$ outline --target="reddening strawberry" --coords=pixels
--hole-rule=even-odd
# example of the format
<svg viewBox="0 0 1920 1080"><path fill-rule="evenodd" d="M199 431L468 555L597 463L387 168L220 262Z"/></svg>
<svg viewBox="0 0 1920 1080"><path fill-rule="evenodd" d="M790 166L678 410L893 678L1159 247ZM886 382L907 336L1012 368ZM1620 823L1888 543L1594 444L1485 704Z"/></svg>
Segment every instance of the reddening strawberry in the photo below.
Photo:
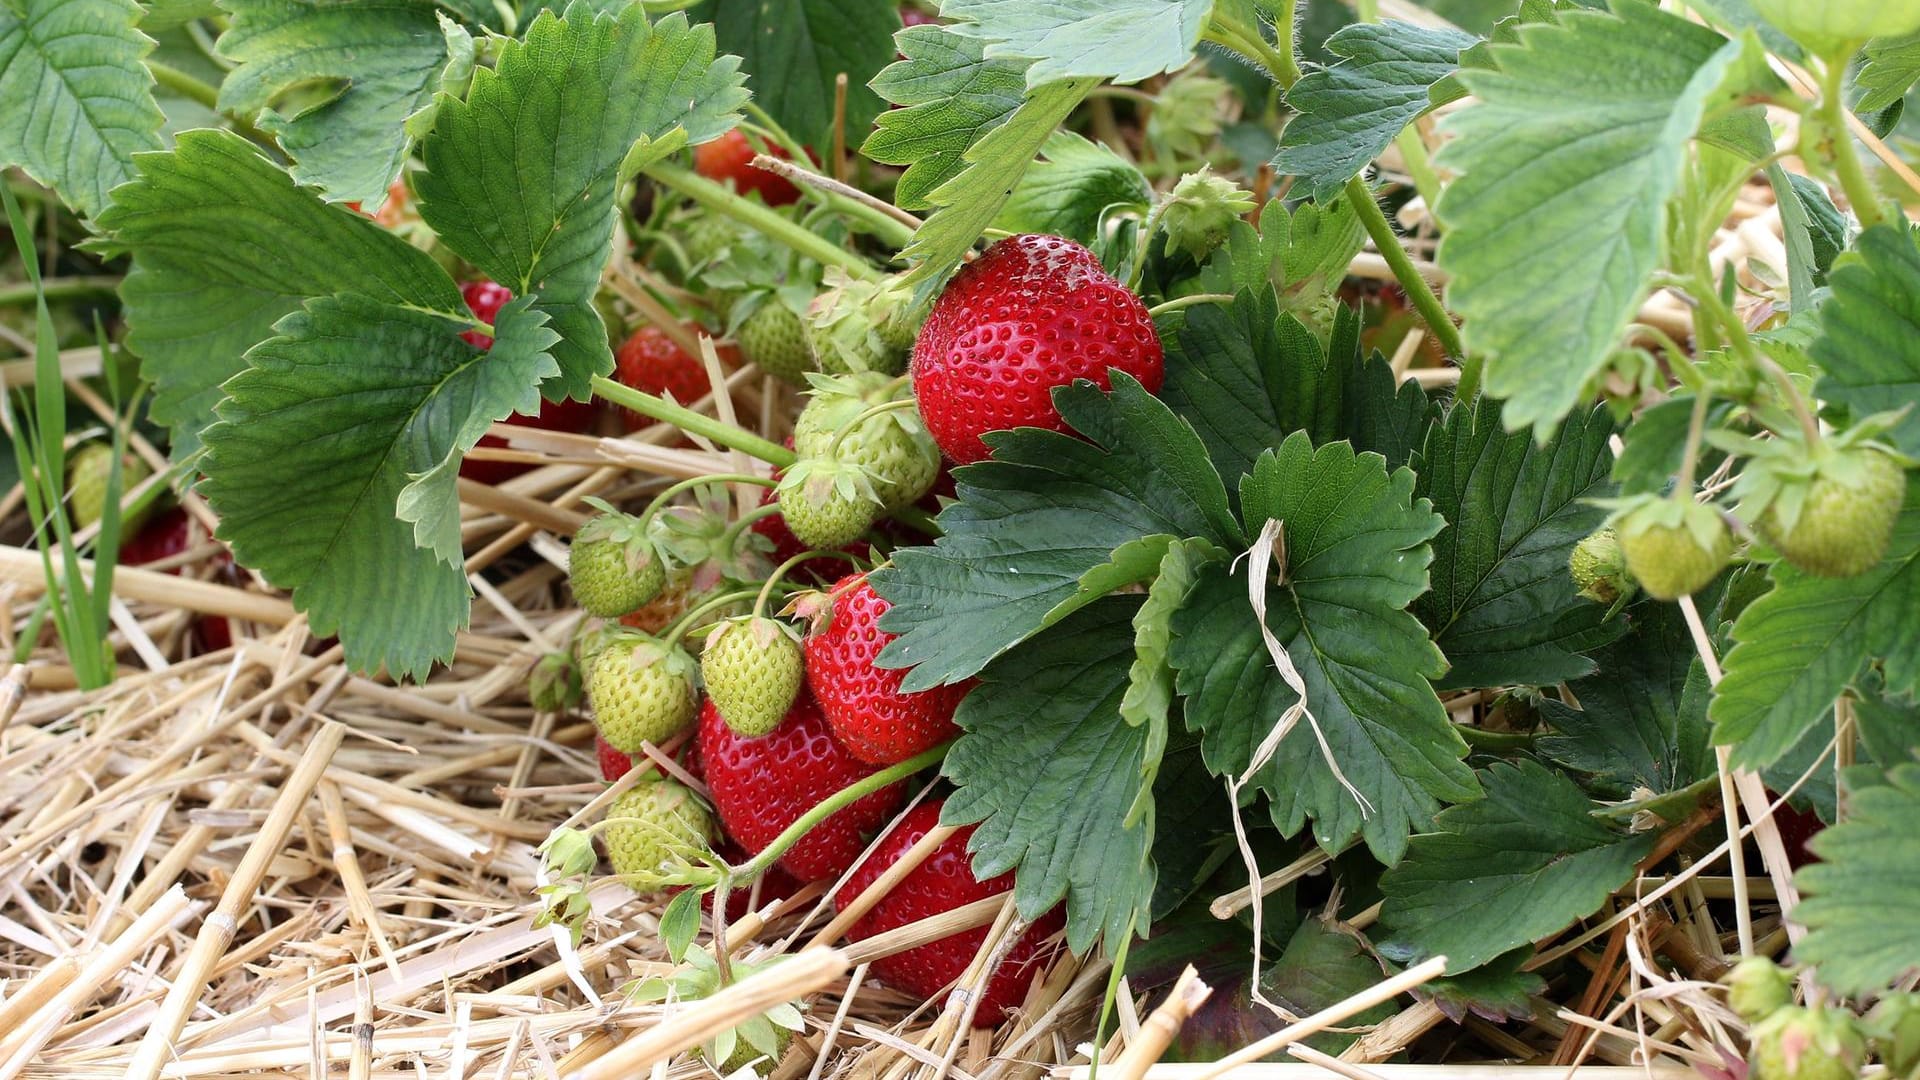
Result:
<svg viewBox="0 0 1920 1080"><path fill-rule="evenodd" d="M877 668L874 661L894 636L879 629L877 623L891 605L873 590L864 575L850 575L834 585L832 611L825 627L811 635L805 643L808 682L836 736L857 758L882 766L901 762L957 735L953 714L972 684L965 682L914 693L901 693L905 670Z"/></svg>
<svg viewBox="0 0 1920 1080"><path fill-rule="evenodd" d="M711 383L702 360L683 349L659 326L648 324L637 328L616 351L615 380L626 386L655 396L668 397L682 405L689 405L711 392ZM640 430L655 424L653 419L622 408L620 412L628 432ZM722 350L722 361L727 359L726 350Z"/></svg>
<svg viewBox="0 0 1920 1080"><path fill-rule="evenodd" d="M617 781L633 768L634 763L632 757L612 746L596 730L595 737L595 745L598 768L604 781L611 783Z"/></svg>
<svg viewBox="0 0 1920 1080"><path fill-rule="evenodd" d="M776 207L797 202L801 194L792 183L777 174L750 165L757 151L742 131L736 129L694 149L695 172L707 179L722 183L729 183L741 194L758 193L767 206ZM767 151L773 157L789 159L790 155L777 145L768 144Z"/></svg>
<svg viewBox="0 0 1920 1080"><path fill-rule="evenodd" d="M815 701L803 691L777 729L759 738L742 737L730 729L710 699L701 708L698 737L699 761L714 807L727 833L751 854L757 854L821 801L878 770L852 756L833 736ZM864 848L867 836L891 818L905 798L904 784L894 784L854 802L814 827L779 858L780 865L805 882L843 875Z"/></svg>
<svg viewBox="0 0 1920 1080"><path fill-rule="evenodd" d="M914 344L911 369L922 415L936 442L949 458L962 464L985 459L990 452L979 436L991 431L1026 426L1063 430L1064 423L1053 404L1051 391L1081 378L1109 387L1108 369L1119 369L1138 379L1149 392L1158 392L1164 377L1163 350L1146 307L1137 296L1105 272L1093 253L1068 239L1030 234L1001 239L955 276L939 297Z"/></svg>
<svg viewBox="0 0 1920 1080"><path fill-rule="evenodd" d="M848 939L857 942L1013 889L1012 873L981 881L974 876L966 845L975 828L967 825L945 840L849 930ZM965 973L986 940L988 927L977 927L872 962L872 970L883 984L929 999L945 991ZM1036 921L1012 947L989 979L973 1018L975 1026L998 1025L1007 1009L1018 1005L1032 979L1054 953L1046 941L1064 925L1064 914L1058 907ZM853 903L882 873L938 824L943 802L927 801L910 811L835 895L836 905L843 909Z"/></svg>
<svg viewBox="0 0 1920 1080"><path fill-rule="evenodd" d="M1856 1080L1867 1057L1867 1046L1852 1012L1832 1005L1787 1005L1776 1010L1750 1029L1749 1080Z"/></svg>
<svg viewBox="0 0 1920 1080"><path fill-rule="evenodd" d="M490 325L494 324L500 310L515 297L507 286L485 279L462 285L463 299L476 318ZM479 331L471 330L462 333L461 338L478 349L490 349L493 338Z"/></svg>

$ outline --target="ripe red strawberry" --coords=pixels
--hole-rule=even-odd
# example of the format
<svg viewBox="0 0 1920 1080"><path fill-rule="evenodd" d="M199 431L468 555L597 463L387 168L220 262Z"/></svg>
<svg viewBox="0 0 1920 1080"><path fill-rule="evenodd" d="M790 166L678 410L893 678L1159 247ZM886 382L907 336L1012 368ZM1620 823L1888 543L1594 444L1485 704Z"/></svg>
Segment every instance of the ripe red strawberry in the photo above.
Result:
<svg viewBox="0 0 1920 1080"><path fill-rule="evenodd" d="M903 26L909 27L919 25L941 25L938 17L919 8L911 6L903 6L900 10Z"/></svg>
<svg viewBox="0 0 1920 1080"><path fill-rule="evenodd" d="M1061 430L1065 425L1052 404L1051 390L1083 378L1109 387L1108 369L1117 368L1139 380L1149 392L1157 392L1164 378L1163 351L1144 303L1106 272L1092 252L1069 240L1043 235L1018 235L998 242L954 277L937 300L914 345L911 368L921 412L936 442L951 459L962 464L985 459L990 451L979 439L986 432L1023 426Z"/></svg>
<svg viewBox="0 0 1920 1080"><path fill-rule="evenodd" d="M974 830L971 826L956 831L851 928L847 939L859 941L1012 889L1011 872L982 882L974 877L966 845ZM945 990L965 973L986 939L987 927L978 927L873 962L873 972L885 985L929 999ZM1064 913L1057 908L1040 919L1015 943L989 980L973 1019L976 1026L998 1025L1006 1009L1018 1005L1036 972L1048 961L1054 951L1044 943L1064 925ZM923 836L938 825L942 802L928 801L913 809L884 839L872 857L859 868L835 896L836 905L844 909Z"/></svg>
<svg viewBox="0 0 1920 1080"><path fill-rule="evenodd" d="M797 202L801 194L792 183L777 174L750 165L757 150L742 131L735 129L719 138L696 147L694 151L695 171L707 179L723 183L730 182L742 196L756 191L768 206L777 207ZM772 156L788 160L791 156L777 145L767 144L767 152Z"/></svg>
<svg viewBox="0 0 1920 1080"><path fill-rule="evenodd" d="M184 553L194 545L195 537L190 517L184 509L176 506L157 516L121 544L117 562L124 566L143 566ZM203 652L218 651L232 646L231 625L226 617L209 615L198 618L193 625L194 636ZM231 573L231 556L223 549L213 555L211 561L219 573ZM179 576L181 567L168 568L165 573Z"/></svg>
<svg viewBox="0 0 1920 1080"><path fill-rule="evenodd" d="M853 758L833 737L817 705L804 691L776 730L759 738L743 738L732 731L709 699L701 708L698 736L699 759L714 807L727 833L751 854L765 849L780 833L823 799L878 770ZM867 838L895 813L905 797L904 785L897 783L855 802L815 827L779 859L779 863L802 881L834 878L847 871L864 847Z"/></svg>
<svg viewBox="0 0 1920 1080"><path fill-rule="evenodd" d="M595 747L599 770L604 780L610 783L618 780L631 770L634 763L631 756L613 747L596 730L595 737Z"/></svg>
<svg viewBox="0 0 1920 1080"><path fill-rule="evenodd" d="M826 627L806 640L807 680L837 738L859 759L881 765L898 763L957 735L952 715L971 685L970 681L916 693L901 693L904 670L874 667L876 656L895 636L878 629L877 622L891 606L872 589L864 575L849 575L834 585L831 617Z"/></svg>
<svg viewBox="0 0 1920 1080"><path fill-rule="evenodd" d="M515 297L506 286L484 279L462 285L462 296L475 317L491 325L496 319L500 310ZM480 349L490 349L493 338L478 331L466 331L461 334L462 339Z"/></svg>
<svg viewBox="0 0 1920 1080"><path fill-rule="evenodd" d="M672 398L676 402L689 405L710 392L711 382L701 360L685 351L663 329L648 323L636 329L617 350L615 379L623 385L653 395ZM629 432L652 426L655 420L622 408L621 415ZM728 349L720 352L723 361L728 359Z"/></svg>
<svg viewBox="0 0 1920 1080"><path fill-rule="evenodd" d="M592 426L596 411L595 403L567 400L558 402L544 401L536 415L516 413L507 422L549 430L583 433ZM513 299L511 291L495 282L483 280L463 285L462 296L475 316L491 324L501 308ZM531 471L534 466L512 462L473 459L462 461L459 473L462 477L482 483L496 484ZM490 349L493 339L477 331L466 331L461 334L462 339L482 350ZM478 441L478 446L502 447L508 445L505 440L487 434Z"/></svg>

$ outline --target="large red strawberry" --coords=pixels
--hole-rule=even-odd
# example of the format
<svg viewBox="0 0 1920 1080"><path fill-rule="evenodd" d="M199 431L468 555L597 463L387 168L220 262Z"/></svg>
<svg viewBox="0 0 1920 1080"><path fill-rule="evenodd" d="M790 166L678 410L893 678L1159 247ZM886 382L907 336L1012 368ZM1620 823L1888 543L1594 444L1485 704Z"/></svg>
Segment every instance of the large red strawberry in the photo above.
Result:
<svg viewBox="0 0 1920 1080"><path fill-rule="evenodd" d="M635 330L617 350L615 378L624 386L657 396L668 397L681 404L689 405L711 392L711 381L701 360L678 345L663 329L647 323ZM655 420L623 408L620 413L629 432L652 426ZM718 351L723 362L733 359L731 347L723 347Z"/></svg>
<svg viewBox="0 0 1920 1080"><path fill-rule="evenodd" d="M532 415L516 413L509 417L509 423L556 431L583 432L591 428L597 408L592 402L566 401L543 401L539 413ZM463 298L476 317L491 324L497 317L499 310L513 299L513 293L503 286L488 279L465 284L462 288ZM459 473L462 477L482 483L497 484L530 471L535 466L515 462L468 459L462 462ZM465 331L460 336L478 349L491 349L492 339L477 331ZM506 440L491 435L481 436L477 446L502 447L508 445Z"/></svg>
<svg viewBox="0 0 1920 1080"><path fill-rule="evenodd" d="M911 368L921 413L936 442L951 459L962 464L984 459L990 453L979 437L987 432L1027 425L1061 431L1064 425L1050 397L1054 389L1085 378L1107 388L1111 367L1127 372L1152 392L1159 390L1164 374L1162 347L1142 300L1105 272L1092 252L1071 241L1045 235L1019 235L999 241L954 277L936 302L914 345Z"/></svg>
<svg viewBox="0 0 1920 1080"><path fill-rule="evenodd" d="M848 575L833 586L832 616L824 628L808 637L805 649L809 684L837 738L859 759L881 765L897 764L957 735L953 714L971 684L965 682L916 693L901 693L905 670L875 667L875 659L894 636L879 629L877 622L891 606L873 590L864 575Z"/></svg>
<svg viewBox="0 0 1920 1080"><path fill-rule="evenodd" d="M694 151L695 171L705 178L723 183L730 182L741 195L756 191L768 206L777 207L794 203L801 197L798 189L789 181L775 173L751 166L751 162L758 151L742 131L735 129L716 139L696 147ZM790 155L777 145L768 144L767 152L776 158L789 159Z"/></svg>
<svg viewBox="0 0 1920 1080"><path fill-rule="evenodd" d="M862 940L1013 889L1011 872L983 882L975 879L965 845L975 829L971 826L960 829L940 845L849 930L848 940ZM872 962L875 975L886 985L929 999L951 987L966 971L987 938L986 926L958 933ZM1013 946L989 980L973 1019L976 1027L999 1024L1006 1009L1018 1005L1032 979L1053 953L1044 941L1064 925L1064 913L1058 907L1034 923ZM861 866L835 896L836 905L844 909L923 836L938 825L942 802L927 801L914 809L887 835L871 858Z"/></svg>
<svg viewBox="0 0 1920 1080"><path fill-rule="evenodd" d="M759 738L744 738L732 732L710 700L702 705L698 734L699 760L713 803L727 834L753 854L765 849L780 833L827 797L878 770L854 758L834 738L816 703L804 691L776 730ZM866 839L895 813L906 795L903 785L897 783L872 794L835 813L804 836L778 860L791 873L805 881L835 878L847 870L865 847Z"/></svg>

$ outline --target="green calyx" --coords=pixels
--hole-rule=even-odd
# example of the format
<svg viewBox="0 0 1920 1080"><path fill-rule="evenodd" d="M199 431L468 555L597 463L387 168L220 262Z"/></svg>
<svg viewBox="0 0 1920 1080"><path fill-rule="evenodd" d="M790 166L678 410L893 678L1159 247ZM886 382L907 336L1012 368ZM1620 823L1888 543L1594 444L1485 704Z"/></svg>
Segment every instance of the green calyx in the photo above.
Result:
<svg viewBox="0 0 1920 1080"><path fill-rule="evenodd" d="M919 325L909 292L891 283L855 279L836 269L830 269L824 277L825 288L809 306L805 320L808 340L821 371L833 374L870 372L893 376L903 371Z"/></svg>
<svg viewBox="0 0 1920 1080"><path fill-rule="evenodd" d="M658 744L692 727L698 711L697 666L685 650L636 631L623 631L613 635L593 661L587 681L587 693L600 734L612 746L624 753L638 753L646 742Z"/></svg>
<svg viewBox="0 0 1920 1080"><path fill-rule="evenodd" d="M767 1076L790 1044L793 1033L804 1029L804 1019L797 1003L780 1003L764 1012L722 1032L701 1046L702 1054L723 1076L751 1066L758 1075ZM687 1002L705 999L719 992L728 981L740 981L761 973L786 958L778 955L759 961L732 959L729 964L730 979L724 979L714 955L702 947L688 950L685 963L669 977L655 976L631 983L625 992L630 1001L640 1003L667 1001Z"/></svg>
<svg viewBox="0 0 1920 1080"><path fill-rule="evenodd" d="M1256 207L1252 194L1226 179L1212 175L1204 166L1199 172L1185 175L1165 198L1161 220L1169 250L1183 250L1198 263L1225 242L1232 223Z"/></svg>
<svg viewBox="0 0 1920 1080"><path fill-rule="evenodd" d="M1853 1014L1843 1009L1827 1006L1788 1006L1776 1010L1752 1028L1749 1061L1749 1080L1856 1080L1866 1056L1866 1044Z"/></svg>
<svg viewBox="0 0 1920 1080"><path fill-rule="evenodd" d="M1725 976L1729 1006L1748 1023L1756 1024L1793 1002L1792 984L1788 974L1771 959L1764 956L1751 956L1744 959Z"/></svg>
<svg viewBox="0 0 1920 1080"><path fill-rule="evenodd" d="M1726 565L1734 550L1732 533L1716 509L1683 496L1665 497L1649 496L1612 502L1618 509L1608 522L1617 534L1627 570L1649 596L1661 600L1675 600L1699 591L1712 581Z"/></svg>
<svg viewBox="0 0 1920 1080"><path fill-rule="evenodd" d="M884 507L869 471L860 465L824 458L805 458L787 471L776 490L776 500L784 521L797 539L810 548L828 550L842 547L858 539L877 520Z"/></svg>
<svg viewBox="0 0 1920 1080"><path fill-rule="evenodd" d="M658 596L667 583L666 556L648 534L645 521L598 503L603 511L583 525L574 540L569 555L569 581L578 604L591 615L611 619L635 611Z"/></svg>

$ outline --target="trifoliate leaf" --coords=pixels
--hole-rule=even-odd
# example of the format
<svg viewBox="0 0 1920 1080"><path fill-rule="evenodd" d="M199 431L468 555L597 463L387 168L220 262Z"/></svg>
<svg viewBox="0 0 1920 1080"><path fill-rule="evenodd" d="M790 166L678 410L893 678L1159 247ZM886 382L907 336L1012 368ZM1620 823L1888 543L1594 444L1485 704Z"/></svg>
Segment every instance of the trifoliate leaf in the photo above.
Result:
<svg viewBox="0 0 1920 1080"><path fill-rule="evenodd" d="M1856 238L1857 259L1846 259L1828 275L1833 296L1820 308L1820 334L1811 346L1812 357L1822 368L1819 396L1848 406L1857 417L1906 407L1920 400L1920 250L1905 230L1881 225ZM1920 455L1920 407L1909 410L1885 437L1907 455Z"/></svg>
<svg viewBox="0 0 1920 1080"><path fill-rule="evenodd" d="M562 340L552 353L560 368L560 385L547 393L586 399L590 377L611 371L612 357L604 324L592 302L611 251L620 168L637 143L706 142L730 130L746 97L734 57L716 57L712 26L692 26L677 12L649 27L642 5L630 5L615 19L575 3L563 19L543 11L528 28L524 40L504 43L494 68L477 70L467 98L442 97L432 131L420 144L428 171L415 177L421 215L449 248L518 295L531 295Z"/></svg>
<svg viewBox="0 0 1920 1080"><path fill-rule="evenodd" d="M1733 68L1742 48L1717 34L1646 4L1631 1L1610 12L1582 10L1561 13L1557 22L1522 26L1516 44L1495 44L1487 50L1498 70L1463 69L1459 77L1478 100L1443 121L1452 138L1437 162L1460 173L1434 209L1448 228L1437 257L1453 278L1448 300L1465 318L1469 350L1486 357L1486 390L1508 400L1504 421L1515 427L1552 425L1574 408L1583 384L1606 360L1647 292L1647 279L1661 263L1667 198L1677 189L1685 149L1724 73Z"/></svg>
<svg viewBox="0 0 1920 1080"><path fill-rule="evenodd" d="M218 422L207 430L204 492L237 559L291 592L318 636L340 635L349 665L366 672L382 666L396 678L423 677L434 662L451 658L456 633L468 620L469 590L459 557L459 532L454 471L459 458L497 419L538 408L537 385L556 369L546 350L556 338L523 297L501 310L491 351L478 350L457 337L467 321L349 293L314 300L276 325L277 336L251 349L246 370L228 380ZM393 512L411 487L419 520L441 531L430 536ZM395 583L405 583L405 602L395 602Z"/></svg>
<svg viewBox="0 0 1920 1080"><path fill-rule="evenodd" d="M128 347L143 360L143 375L156 386L151 417L170 428L175 456L192 451L222 395L221 384L243 368L245 351L272 335L274 324L309 298L350 291L383 303L466 316L458 287L427 254L344 207L326 205L314 190L297 187L286 173L239 136L222 130L181 132L173 151L140 155L136 180L116 191L114 204L98 218L110 250L131 252L133 268L120 287L129 322Z"/></svg>
<svg viewBox="0 0 1920 1080"><path fill-rule="evenodd" d="M1624 836L1592 816L1593 805L1572 781L1524 758L1513 764L1501 762L1480 774L1486 797L1444 810L1435 820L1436 831L1413 838L1403 862L1385 872L1380 882L1386 895L1380 921L1392 935L1393 952L1409 956L1447 955L1449 971L1467 971L1558 930L1592 913L1633 877L1636 864L1652 848L1653 836Z"/></svg>
<svg viewBox="0 0 1920 1080"><path fill-rule="evenodd" d="M1146 730L1123 722L1118 711L1134 655L1132 623L1140 598L1116 595L1091 604L986 668L954 717L963 734L947 756L942 772L957 785L941 816L947 824L980 823L969 843L975 874L980 880L1016 869L1016 903L1022 916L1033 920L1066 898L1068 947L1081 954L1101 935L1116 944L1143 923L1155 888L1150 853L1154 830L1151 810L1130 827L1124 820L1144 785Z"/></svg>
<svg viewBox="0 0 1920 1080"><path fill-rule="evenodd" d="M153 79L142 63L154 43L136 28L142 10L131 0L14 0L0 4L0 113L0 166L18 166L88 217L107 206L109 190L134 176L133 154L159 148L163 117L152 96Z"/></svg>
<svg viewBox="0 0 1920 1080"><path fill-rule="evenodd" d="M1901 101L1916 81L1920 81L1920 33L1902 37L1876 39L1868 43L1865 49L1866 62L1855 77L1855 86L1863 95L1851 107L1859 114L1877 113Z"/></svg>
<svg viewBox="0 0 1920 1080"><path fill-rule="evenodd" d="M1349 25L1327 40L1326 49L1342 59L1333 66L1305 74L1287 94L1287 103L1299 113L1286 126L1274 164L1279 172L1298 176L1306 192L1315 202L1326 202L1337 196L1345 183L1381 154L1405 126L1430 107L1429 88L1456 69L1459 52L1478 39L1453 29L1430 29L1398 21Z"/></svg>
<svg viewBox="0 0 1920 1080"><path fill-rule="evenodd" d="M903 59L883 69L869 84L881 96L901 108L881 112L861 151L874 161L907 166L896 187L895 203L905 210L929 209L928 194L965 170L964 152L988 132L1001 125L1020 107L1025 95L1025 62L984 59L980 40L958 35L941 26L925 25L907 28L895 37Z"/></svg>
<svg viewBox="0 0 1920 1080"><path fill-rule="evenodd" d="M219 109L238 115L259 114L257 121L294 160L294 179L325 191L332 201L355 200L377 205L398 173L410 147L405 121L430 104L452 57L434 0L360 0L323 4L302 0L224 0L232 24L217 42L220 53L238 64L220 86ZM289 97L299 103L289 112L280 111Z"/></svg>
<svg viewBox="0 0 1920 1080"><path fill-rule="evenodd" d="M872 587L892 604L880 626L897 635L878 659L883 667L911 667L902 685L912 692L974 675L996 656L1072 610L1061 602L1078 594L1083 574L1109 563L1116 548L1154 534L1206 538L1226 548L1244 543L1228 508L1226 493L1195 432L1129 376L1115 372L1110 395L1086 380L1055 390L1055 404L1068 425L1085 438L1028 427L987 435L994 459L954 470L958 499L938 517L944 535L930 547L900 549L889 566L871 575Z"/></svg>
<svg viewBox="0 0 1920 1080"><path fill-rule="evenodd" d="M1789 916L1810 931L1794 950L1795 960L1813 965L1817 981L1844 996L1872 994L1894 984L1920 963L1914 944L1920 941L1920 907L1913 903L1914 889L1920 885L1920 835L1913 826L1920 820L1920 765L1908 763L1888 770L1886 783L1853 792L1848 819L1820 832L1809 845L1820 860L1798 870L1794 880L1805 895Z"/></svg>
<svg viewBox="0 0 1920 1080"><path fill-rule="evenodd" d="M1529 946L1512 950L1468 972L1432 980L1415 992L1417 996L1425 997L1453 1022L1461 1023L1469 1012L1494 1023L1503 1023L1512 1019L1531 1019L1534 1014L1533 997L1546 991L1546 982L1542 976L1523 970L1522 966L1534 956L1534 950Z"/></svg>
<svg viewBox="0 0 1920 1080"><path fill-rule="evenodd" d="M1810 725L1819 723L1838 694L1871 658L1884 658L1885 687L1892 694L1911 695L1920 685L1920 477L1910 477L1905 502L1887 553L1879 565L1853 578L1826 578L1810 575L1782 562L1769 571L1774 588L1746 608L1733 627L1734 647L1725 657L1725 672L1710 709L1716 743L1735 745L1735 763L1756 768L1772 763L1800 740Z"/></svg>
<svg viewBox="0 0 1920 1080"><path fill-rule="evenodd" d="M1058 79L1090 77L1128 84L1183 67L1190 61L1215 0L943 0L941 10L954 32L983 39L987 58L1014 57L1033 61L1027 73L1028 86L1035 88Z"/></svg>
<svg viewBox="0 0 1920 1080"><path fill-rule="evenodd" d="M1382 964L1371 956L1360 936L1318 919L1308 919L1294 931L1281 955L1260 975L1264 994L1297 1016L1305 1016L1341 1002L1376 985L1383 977ZM1309 1045L1325 1053L1338 1054L1360 1037L1356 1031L1326 1032L1306 1039ZM1356 1014L1340 1024L1345 1029L1379 1023L1399 1010L1391 999Z"/></svg>
<svg viewBox="0 0 1920 1080"><path fill-rule="evenodd" d="M893 0L720 0L702 17L714 23L720 51L739 56L757 101L781 126L804 143L830 146L835 118L836 78L844 73L848 81L845 109L845 130L856 135L869 129L882 104L868 84L893 54L893 34L902 28L897 5Z"/></svg>
<svg viewBox="0 0 1920 1080"><path fill-rule="evenodd" d="M1098 236L1098 226L1107 212L1117 208L1144 212L1154 197L1153 189L1139 169L1105 147L1064 129L1049 136L1041 150L1044 160L1030 167L996 220L996 226L1011 232L1032 232L1069 237L1090 244Z"/></svg>
<svg viewBox="0 0 1920 1080"><path fill-rule="evenodd" d="M1397 862L1411 832L1424 827L1442 802L1472 798L1478 793L1470 769L1460 760L1466 750L1428 681L1444 671L1442 656L1407 607L1427 586L1428 542L1445 524L1424 502L1413 500L1414 475L1404 468L1389 474L1381 458L1336 442L1316 449L1298 432L1259 459L1240 487L1246 523L1283 522L1281 583L1267 587L1267 622L1307 687L1307 705L1343 774L1372 805L1368 813L1336 779L1307 720L1299 721L1256 775L1277 828L1292 836L1312 817L1316 841L1336 853L1362 834L1376 858ZM1175 619L1172 658L1190 726L1201 730L1208 767L1221 776L1239 776L1283 713L1296 701L1263 643L1249 597L1245 563L1234 573L1217 564L1204 570Z"/></svg>
<svg viewBox="0 0 1920 1080"><path fill-rule="evenodd" d="M1582 654L1617 636L1623 624L1605 621L1607 607L1581 599L1567 569L1573 546L1599 526L1607 514L1589 501L1611 495L1609 438L1614 430L1603 409L1571 415L1541 447L1525 432L1509 434L1501 429L1499 406L1484 396L1475 407L1456 406L1445 424L1432 430L1423 453L1416 496L1429 499L1450 525L1433 543L1432 588L1414 607L1452 665L1440 687L1552 684L1591 673L1595 665Z"/></svg>

